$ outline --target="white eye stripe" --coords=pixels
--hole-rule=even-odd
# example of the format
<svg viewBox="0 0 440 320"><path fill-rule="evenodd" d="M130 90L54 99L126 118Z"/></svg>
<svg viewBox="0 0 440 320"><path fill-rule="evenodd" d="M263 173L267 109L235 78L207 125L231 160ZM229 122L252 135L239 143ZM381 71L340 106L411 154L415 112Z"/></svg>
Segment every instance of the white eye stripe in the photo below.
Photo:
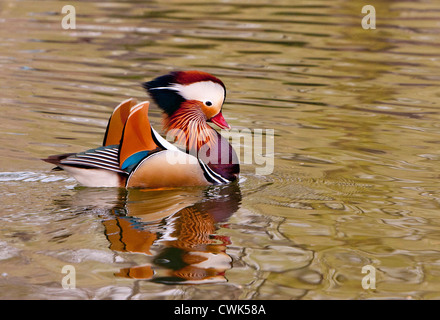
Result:
<svg viewBox="0 0 440 320"><path fill-rule="evenodd" d="M148 89L150 90L164 90L162 89L170 90L179 91L179 89L175 87L172 87L176 84L171 85L173 86L167 87L156 87Z"/></svg>
<svg viewBox="0 0 440 320"><path fill-rule="evenodd" d="M218 106L222 106L225 96L225 91L223 87L219 84L211 81L201 81L203 82L198 82L187 85L173 84L169 87L162 88L164 89L169 89L178 91L181 96L187 100L196 100L204 102L211 102L211 105Z"/></svg>

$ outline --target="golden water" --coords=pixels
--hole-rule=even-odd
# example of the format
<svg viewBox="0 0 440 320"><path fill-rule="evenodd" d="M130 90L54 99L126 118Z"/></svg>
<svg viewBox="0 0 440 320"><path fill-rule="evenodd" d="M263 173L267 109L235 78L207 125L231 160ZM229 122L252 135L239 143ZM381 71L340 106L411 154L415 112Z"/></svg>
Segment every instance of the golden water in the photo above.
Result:
<svg viewBox="0 0 440 320"><path fill-rule="evenodd" d="M438 1L283 1L159 1L72 1L77 13L76 30L63 30L61 9L67 1L0 1L0 107L2 118L0 129L0 299L363 299L367 298L440 299L440 243L439 142L440 26ZM148 98L139 84L172 70L200 69L214 74L225 82L228 92L223 114L234 128L275 129L275 166L272 175L256 176L254 164L244 164L238 186L152 191L77 188L74 180L38 159L52 154L81 151L100 145L111 110L127 97ZM377 30L364 30L361 26L363 5L374 4L377 16ZM376 289L362 289L362 269L366 264L376 268ZM62 289L62 269L67 264L76 268L76 289ZM150 110L152 122L160 129L160 112L154 107Z"/></svg>

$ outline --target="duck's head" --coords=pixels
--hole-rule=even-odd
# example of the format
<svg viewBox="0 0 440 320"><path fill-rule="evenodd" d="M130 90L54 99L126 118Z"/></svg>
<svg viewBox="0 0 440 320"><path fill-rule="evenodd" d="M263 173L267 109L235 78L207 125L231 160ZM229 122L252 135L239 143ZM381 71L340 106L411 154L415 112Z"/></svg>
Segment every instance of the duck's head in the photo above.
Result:
<svg viewBox="0 0 440 320"><path fill-rule="evenodd" d="M169 119L174 118L181 118L182 121L190 119L201 122L212 122L222 129L229 129L231 128L224 118L221 111L225 99L226 93L225 86L222 81L209 73L198 71L176 71L159 77L151 81L143 83L143 87L145 88L156 103L165 113Z"/></svg>

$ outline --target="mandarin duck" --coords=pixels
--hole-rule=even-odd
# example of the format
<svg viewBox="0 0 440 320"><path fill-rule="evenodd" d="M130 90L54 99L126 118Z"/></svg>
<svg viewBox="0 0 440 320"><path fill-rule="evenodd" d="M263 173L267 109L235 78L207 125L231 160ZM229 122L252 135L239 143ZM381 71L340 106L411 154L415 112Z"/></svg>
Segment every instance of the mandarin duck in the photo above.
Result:
<svg viewBox="0 0 440 320"><path fill-rule="evenodd" d="M115 108L109 120L102 146L79 153L72 153L50 156L44 160L68 172L83 186L94 187L159 188L189 186L204 186L229 183L237 180L239 173L238 157L230 143L207 123L213 123L222 129L231 129L221 113L226 94L225 86L221 80L209 73L198 71L176 71L142 84L153 100L164 113L164 130L174 143L169 142L164 138L151 126L148 116L149 101L138 103L132 98L125 100Z"/></svg>

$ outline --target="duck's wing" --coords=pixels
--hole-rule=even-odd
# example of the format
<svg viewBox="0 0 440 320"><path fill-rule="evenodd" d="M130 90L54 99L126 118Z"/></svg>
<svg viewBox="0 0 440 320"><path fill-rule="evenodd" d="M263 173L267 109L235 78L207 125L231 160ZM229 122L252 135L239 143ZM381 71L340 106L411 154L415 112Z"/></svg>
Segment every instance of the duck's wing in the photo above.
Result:
<svg viewBox="0 0 440 320"><path fill-rule="evenodd" d="M60 164L74 165L89 165L115 171L130 171L130 167L136 165L144 158L156 150L160 150L173 147L152 128L148 116L149 101L145 101L137 104L137 99L131 98L120 103L113 112L109 120L103 143L104 148L96 148L82 153L61 155ZM48 158L49 162L55 163L58 156L53 156Z"/></svg>
<svg viewBox="0 0 440 320"><path fill-rule="evenodd" d="M103 142L103 146L114 145L119 145L121 141L122 136L125 124L130 114L131 108L137 104L137 99L131 98L120 103L114 110L109 120Z"/></svg>
<svg viewBox="0 0 440 320"><path fill-rule="evenodd" d="M118 155L119 145L109 145L111 146L100 147L95 149L91 149L80 153L71 153L51 156L46 159L42 159L45 161L56 165L60 167L64 168L68 166L86 169L103 169L123 174L128 174L119 167Z"/></svg>
<svg viewBox="0 0 440 320"><path fill-rule="evenodd" d="M75 154L65 154L52 156L42 160L54 164L58 167L66 171L70 174L82 185L90 187L124 187L128 174L126 171L120 169L118 158L119 145L112 145L110 146L102 147Z"/></svg>

